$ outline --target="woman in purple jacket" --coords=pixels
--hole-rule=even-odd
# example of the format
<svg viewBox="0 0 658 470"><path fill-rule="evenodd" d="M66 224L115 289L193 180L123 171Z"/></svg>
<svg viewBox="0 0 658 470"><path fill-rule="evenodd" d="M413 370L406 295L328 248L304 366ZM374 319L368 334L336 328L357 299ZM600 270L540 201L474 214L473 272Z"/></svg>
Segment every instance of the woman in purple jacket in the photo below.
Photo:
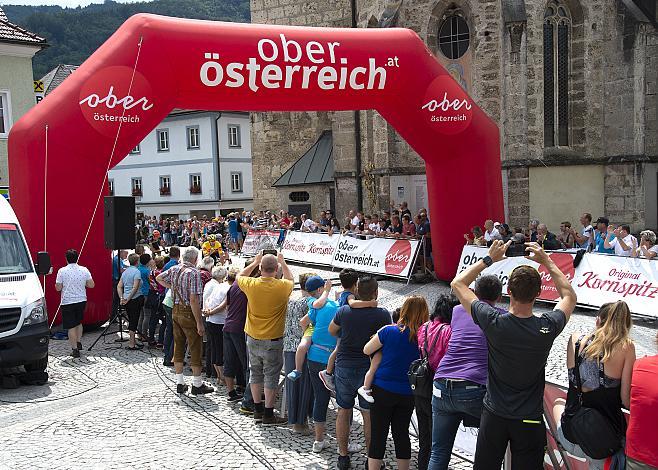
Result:
<svg viewBox="0 0 658 470"><path fill-rule="evenodd" d="M451 335L447 351L441 360L435 374L432 403L432 446L429 470L447 470L456 434L463 417L465 426L478 427L482 410L482 401L486 392L488 357L486 338L481 330L473 321L470 315L460 304L454 308L451 323ZM475 293L480 300L495 305L500 299L502 292L502 285L498 277L489 275L480 277L476 282Z"/></svg>

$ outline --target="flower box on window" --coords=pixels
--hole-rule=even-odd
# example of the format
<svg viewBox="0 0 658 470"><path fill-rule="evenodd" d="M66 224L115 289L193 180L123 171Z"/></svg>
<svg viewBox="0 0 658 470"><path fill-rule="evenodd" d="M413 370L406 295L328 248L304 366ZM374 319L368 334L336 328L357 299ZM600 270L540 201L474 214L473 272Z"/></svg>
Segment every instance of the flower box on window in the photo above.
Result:
<svg viewBox="0 0 658 470"><path fill-rule="evenodd" d="M190 188L190 194L201 194L201 186L199 185L192 185Z"/></svg>
<svg viewBox="0 0 658 470"><path fill-rule="evenodd" d="M134 188L132 191L132 196L135 197L141 197L142 195L142 190L137 188Z"/></svg>
<svg viewBox="0 0 658 470"><path fill-rule="evenodd" d="M171 194L171 191L169 187L162 187L159 189L161 197L162 196L167 196Z"/></svg>

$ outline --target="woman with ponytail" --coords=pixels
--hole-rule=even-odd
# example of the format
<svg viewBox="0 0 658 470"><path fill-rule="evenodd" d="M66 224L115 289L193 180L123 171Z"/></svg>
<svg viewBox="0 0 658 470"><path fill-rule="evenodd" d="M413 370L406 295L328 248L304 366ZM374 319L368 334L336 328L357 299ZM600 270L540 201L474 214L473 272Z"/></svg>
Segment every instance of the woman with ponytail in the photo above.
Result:
<svg viewBox="0 0 658 470"><path fill-rule="evenodd" d="M572 334L567 347L567 363L569 379L569 389L566 403L567 414L562 416L565 409L564 400L557 400L554 409L554 417L558 425L558 438L562 446L572 455L587 458L591 469L603 469L605 461L591 458L575 443L571 442L566 436L570 434L568 425L565 419L572 406L577 406L579 392L582 392L582 407L595 409L606 419L619 437L621 443L626 430L626 424L621 407L629 408L632 370L635 360L635 347L629 334L632 324L631 315L628 305L623 301L605 304L598 311L595 330L590 335ZM581 386L578 390L576 376L576 361L577 357L579 365L578 369Z"/></svg>

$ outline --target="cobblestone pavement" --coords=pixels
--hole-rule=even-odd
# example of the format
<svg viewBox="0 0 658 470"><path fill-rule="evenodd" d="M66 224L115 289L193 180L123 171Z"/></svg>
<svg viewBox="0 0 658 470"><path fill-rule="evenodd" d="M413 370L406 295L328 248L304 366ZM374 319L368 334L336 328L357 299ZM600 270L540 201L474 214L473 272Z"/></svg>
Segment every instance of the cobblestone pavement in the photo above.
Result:
<svg viewBox="0 0 658 470"><path fill-rule="evenodd" d="M84 351L81 359L71 359L66 341L52 341L49 367L50 379L46 386L27 386L14 390L0 390L0 427L3 431L0 449L0 468L139 468L314 469L335 468L337 454L334 429L335 413L331 409L328 418L329 448L318 454L311 453L312 437L293 434L288 427L262 427L238 412L238 406L227 402L224 389L202 398L178 397L173 391L172 370L162 365L161 351L130 351L120 348L110 335L90 352ZM387 280L380 283L380 303L391 309L400 306L406 294L424 295L430 303L448 287L442 283L406 285L400 282ZM585 312L573 316L566 330L556 342L547 366L547 378L558 383L565 383L564 351L568 334L573 331L586 331L594 325L594 316ZM636 323L633 332L639 355L655 354L655 325ZM353 468L364 468L366 459L363 451L352 456ZM363 443L358 413L351 436L354 441ZM473 468L469 463L455 456L450 468L460 470ZM83 344L87 348L98 335L99 331L85 334ZM389 441L388 463L392 465L393 449ZM337 274L313 269L323 275L337 278ZM309 268L292 267L297 274ZM413 439L414 451L418 443Z"/></svg>

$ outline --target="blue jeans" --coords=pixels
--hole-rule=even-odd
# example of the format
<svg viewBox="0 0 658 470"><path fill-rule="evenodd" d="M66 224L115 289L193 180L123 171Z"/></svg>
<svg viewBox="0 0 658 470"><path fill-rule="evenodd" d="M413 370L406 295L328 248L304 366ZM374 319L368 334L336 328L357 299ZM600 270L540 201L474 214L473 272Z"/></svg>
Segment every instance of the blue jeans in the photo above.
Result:
<svg viewBox="0 0 658 470"><path fill-rule="evenodd" d="M432 406L432 445L431 456L428 468L432 470L447 470L451 455L455 437L462 419L466 419L468 425L479 421L483 407L482 403L486 390L485 386L467 382L452 382L453 386L448 386L441 380L435 380L433 389Z"/></svg>
<svg viewBox="0 0 658 470"><path fill-rule="evenodd" d="M334 373L336 392L336 402L339 407L345 409L350 409L354 407L356 397L358 396L359 400L359 405L362 410L368 411L371 405L357 393L358 389L363 385L365 375L370 367L347 367L336 364Z"/></svg>
<svg viewBox="0 0 658 470"><path fill-rule="evenodd" d="M164 338L164 345L163 349L164 353L164 362L171 362L173 358L174 341L173 340L173 328L172 309L169 307L163 305L165 316L166 324Z"/></svg>
<svg viewBox="0 0 658 470"><path fill-rule="evenodd" d="M313 417L314 423L325 423L326 421L328 405L330 400L330 395L319 376L319 372L326 369L327 364L309 360L307 360L308 368L310 376L314 399L313 402Z"/></svg>

